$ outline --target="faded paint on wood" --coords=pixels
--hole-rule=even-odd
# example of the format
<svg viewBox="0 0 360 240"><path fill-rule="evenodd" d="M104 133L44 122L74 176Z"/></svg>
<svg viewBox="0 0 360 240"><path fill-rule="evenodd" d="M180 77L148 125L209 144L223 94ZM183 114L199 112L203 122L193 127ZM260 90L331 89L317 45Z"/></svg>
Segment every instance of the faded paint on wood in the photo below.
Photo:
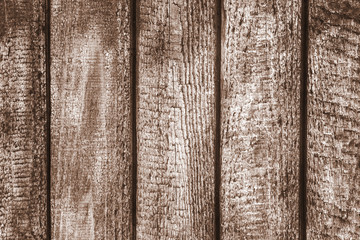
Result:
<svg viewBox="0 0 360 240"><path fill-rule="evenodd" d="M225 0L223 9L222 58L221 124L222 132L221 148L222 164L221 187L222 239L298 239L298 189L299 142L300 56L300 10L301 6L299 0L285 1L245 1Z"/></svg>
<svg viewBox="0 0 360 240"><path fill-rule="evenodd" d="M45 35L44 31L45 19L45 1L39 0L34 1L27 0L23 1L0 1L0 129L0 239L46 239L46 108L45 51Z"/></svg>
<svg viewBox="0 0 360 240"><path fill-rule="evenodd" d="M360 119L360 2L356 0L344 1L332 1L323 0L310 2L310 30L308 104L308 196L307 216L308 222L307 235L308 239L360 239Z"/></svg>
<svg viewBox="0 0 360 240"><path fill-rule="evenodd" d="M139 1L139 7L138 68L138 121L137 125L138 147L137 239L213 239L214 205L214 133L215 115L214 110L215 36L214 9L215 1L207 1L160 0L156 1Z"/></svg>
<svg viewBox="0 0 360 240"><path fill-rule="evenodd" d="M129 239L131 230L130 196L131 192L131 138L130 109L129 5L129 1L109 1L53 0L51 6L51 51L52 63L51 67L52 117L51 125L52 135L51 197L52 209L52 239Z"/></svg>

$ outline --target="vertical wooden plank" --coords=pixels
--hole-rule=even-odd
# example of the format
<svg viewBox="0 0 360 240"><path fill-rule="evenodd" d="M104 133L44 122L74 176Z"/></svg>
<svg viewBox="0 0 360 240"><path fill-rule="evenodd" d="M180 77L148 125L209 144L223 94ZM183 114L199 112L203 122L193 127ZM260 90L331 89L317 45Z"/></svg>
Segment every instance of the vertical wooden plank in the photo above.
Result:
<svg viewBox="0 0 360 240"><path fill-rule="evenodd" d="M360 239L360 234L360 136L360 18L360 2L356 0L342 0L336 1L326 0L310 1L310 25L308 103L308 172L308 228L307 233L308 239Z"/></svg>
<svg viewBox="0 0 360 240"><path fill-rule="evenodd" d="M0 4L0 129L0 239L46 239L46 233L46 121L46 97L45 62L45 35L44 31L45 21L45 1L41 0L6 1L2 0Z"/></svg>
<svg viewBox="0 0 360 240"><path fill-rule="evenodd" d="M214 1L202 0L187 1L181 0L166 0L148 1L140 0L138 8L139 12L138 67L138 168L137 239L212 239L214 234L214 137L215 115L214 111L215 57L215 16Z"/></svg>
<svg viewBox="0 0 360 240"><path fill-rule="evenodd" d="M130 111L129 1L125 0L113 1L53 0L51 7L51 49L52 63L51 67L52 115L52 164L51 173L52 187L51 191L52 207L52 239L129 239L131 235L131 214L130 207L131 185L131 134Z"/></svg>
<svg viewBox="0 0 360 240"><path fill-rule="evenodd" d="M299 144L300 54L300 24L301 4L299 0L264 1L260 0L252 1L225 0L223 10L222 65L222 113L221 118L222 134L222 179L221 194L222 216L222 239L298 239L298 184Z"/></svg>

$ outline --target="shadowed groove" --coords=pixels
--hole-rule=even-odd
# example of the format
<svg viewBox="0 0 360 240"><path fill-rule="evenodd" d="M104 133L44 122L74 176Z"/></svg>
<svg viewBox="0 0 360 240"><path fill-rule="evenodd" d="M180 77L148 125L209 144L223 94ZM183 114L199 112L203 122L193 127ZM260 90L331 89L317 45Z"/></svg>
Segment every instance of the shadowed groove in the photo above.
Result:
<svg viewBox="0 0 360 240"><path fill-rule="evenodd" d="M50 173L51 167L51 89L50 85L51 81L50 70L51 59L50 52L50 0L46 0L45 5L45 58L46 64L45 68L46 72L46 136L46 185L46 190L47 194L46 203L46 211L47 222L46 231L47 239L51 239L51 171Z"/></svg>
<svg viewBox="0 0 360 240"><path fill-rule="evenodd" d="M300 102L300 149L299 178L299 236L301 240L306 240L306 207L307 193L306 188L307 176L307 93L308 71L308 57L309 33L308 35L309 27L309 5L308 0L302 0L301 21L301 73Z"/></svg>
<svg viewBox="0 0 360 240"><path fill-rule="evenodd" d="M137 82L138 75L137 64L137 45L138 31L137 27L138 17L138 5L137 0L131 0L130 5L130 71L131 81L130 85L131 97L131 120L132 150L132 170L131 172L132 176L131 209L131 213L132 217L131 221L132 225L132 239L135 240L136 238L136 228L137 220L136 222L137 214L137 127Z"/></svg>
<svg viewBox="0 0 360 240"><path fill-rule="evenodd" d="M221 240L221 210L220 201L221 179L221 146L220 148L221 140L221 47L222 25L222 20L223 0L216 0L216 14L215 18L216 26L216 45L215 76L215 118L216 122L215 129L215 163L214 171L215 177L214 210L215 216L214 231L215 231L214 235L216 240Z"/></svg>

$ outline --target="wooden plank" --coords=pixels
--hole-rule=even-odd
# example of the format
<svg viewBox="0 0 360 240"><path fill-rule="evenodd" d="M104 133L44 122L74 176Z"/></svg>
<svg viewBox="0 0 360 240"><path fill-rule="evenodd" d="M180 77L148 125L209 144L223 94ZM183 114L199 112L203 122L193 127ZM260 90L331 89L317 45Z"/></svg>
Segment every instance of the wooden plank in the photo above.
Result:
<svg viewBox="0 0 360 240"><path fill-rule="evenodd" d="M31 0L17 1L11 0L9 1L0 1L0 130L0 239L46 239L46 233L46 146L46 96L45 61L45 35L44 31L45 21L45 0Z"/></svg>
<svg viewBox="0 0 360 240"><path fill-rule="evenodd" d="M131 185L131 135L130 108L129 1L111 1L53 0L51 6L51 49L52 63L51 67L52 117L52 165L51 169L52 233L53 239L129 239L131 235L131 212L130 207Z"/></svg>
<svg viewBox="0 0 360 240"><path fill-rule="evenodd" d="M138 8L139 29L138 50L138 159L137 239L212 239L214 235L214 134L215 120L214 103L215 67L215 1L156 0L158 1L140 1Z"/></svg>
<svg viewBox="0 0 360 240"><path fill-rule="evenodd" d="M359 173L360 165L360 50L360 2L356 0L342 0L336 1L320 0L310 2L310 21L308 104L308 200L307 212L308 226L307 235L308 239L360 239L360 177Z"/></svg>
<svg viewBox="0 0 360 240"><path fill-rule="evenodd" d="M222 56L221 125L222 177L221 194L222 228L222 239L298 239L298 175L299 155L300 57L300 35L300 23L301 5L299 0L285 1L247 1L225 0L223 10Z"/></svg>

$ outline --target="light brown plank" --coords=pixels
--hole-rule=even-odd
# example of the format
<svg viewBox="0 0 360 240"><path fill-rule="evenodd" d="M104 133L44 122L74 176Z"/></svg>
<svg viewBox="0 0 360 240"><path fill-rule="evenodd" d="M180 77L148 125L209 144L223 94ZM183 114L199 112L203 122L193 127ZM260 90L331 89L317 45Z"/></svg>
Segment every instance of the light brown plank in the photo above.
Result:
<svg viewBox="0 0 360 240"><path fill-rule="evenodd" d="M0 1L0 239L46 239L46 108L45 51L45 35L44 31L45 21L45 0L33 0L11 1Z"/></svg>
<svg viewBox="0 0 360 240"><path fill-rule="evenodd" d="M52 233L53 239L129 239L131 235L131 218L130 205L131 185L131 138L130 109L129 1L123 0L115 1L53 0L51 7L51 51L52 63L51 67L52 117L52 165L51 169Z"/></svg>
<svg viewBox="0 0 360 240"><path fill-rule="evenodd" d="M215 57L215 16L214 1L203 0L203 1L166 0L148 1L139 1L138 76L138 164L137 235L138 239L213 239L214 205L214 137L215 115L214 111Z"/></svg>
<svg viewBox="0 0 360 240"><path fill-rule="evenodd" d="M336 1L321 0L310 2L310 35L309 62L308 105L308 200L307 212L308 226L307 234L308 239L360 239L360 115L360 2L356 0L346 1L342 0Z"/></svg>
<svg viewBox="0 0 360 240"><path fill-rule="evenodd" d="M221 143L222 161L221 207L222 213L222 239L298 239L298 180L299 150L300 48L300 21L301 5L299 0L285 1L249 1L225 0L223 13L222 54L222 84L221 115L222 139Z"/></svg>

